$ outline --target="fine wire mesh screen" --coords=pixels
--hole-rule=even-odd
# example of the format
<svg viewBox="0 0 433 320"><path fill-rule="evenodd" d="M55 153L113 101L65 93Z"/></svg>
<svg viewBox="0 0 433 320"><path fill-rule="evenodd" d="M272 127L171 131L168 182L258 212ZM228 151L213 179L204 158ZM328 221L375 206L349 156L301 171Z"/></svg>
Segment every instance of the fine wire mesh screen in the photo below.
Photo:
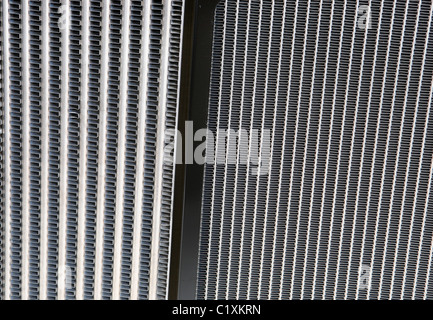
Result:
<svg viewBox="0 0 433 320"><path fill-rule="evenodd" d="M0 158L0 299L154 299L167 297L169 267L174 166L163 161L164 131L177 128L177 107L184 1L176 0L121 1L65 0L20 1L4 0L0 2L1 113Z"/></svg>
<svg viewBox="0 0 433 320"><path fill-rule="evenodd" d="M427 0L363 1L305 1L223 0L218 4L215 15L208 127L215 133L219 129L271 130L269 174L253 175L250 163L221 164L209 163L205 166L197 294L198 299L401 299L433 299L432 254L433 206L431 194L433 148L432 83L433 61L432 2ZM251 143L237 148L239 154L242 147L251 148Z"/></svg>

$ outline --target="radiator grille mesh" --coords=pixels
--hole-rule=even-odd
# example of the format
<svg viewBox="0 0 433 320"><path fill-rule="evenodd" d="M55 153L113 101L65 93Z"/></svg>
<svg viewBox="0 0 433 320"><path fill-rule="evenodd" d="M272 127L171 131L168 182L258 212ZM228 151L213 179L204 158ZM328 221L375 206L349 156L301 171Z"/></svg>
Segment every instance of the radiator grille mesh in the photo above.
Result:
<svg viewBox="0 0 433 320"><path fill-rule="evenodd" d="M214 36L208 126L215 133L217 129L271 129L271 150L268 175L252 175L250 166L237 161L236 165L207 164L205 169L197 294L198 299L401 299L433 299L433 285L431 276L433 223L431 191L432 177L432 102L433 42L431 29L433 8L431 1L253 1L225 0L217 6ZM371 28L366 28L365 12L356 12L369 5L371 14Z"/></svg>
<svg viewBox="0 0 433 320"><path fill-rule="evenodd" d="M177 128L177 108L180 55L183 15L183 0L124 1L61 0L25 1L1 1L0 69L1 78L0 191L0 298L7 299L162 299L167 297L169 266L174 166L162 161L165 130Z"/></svg>

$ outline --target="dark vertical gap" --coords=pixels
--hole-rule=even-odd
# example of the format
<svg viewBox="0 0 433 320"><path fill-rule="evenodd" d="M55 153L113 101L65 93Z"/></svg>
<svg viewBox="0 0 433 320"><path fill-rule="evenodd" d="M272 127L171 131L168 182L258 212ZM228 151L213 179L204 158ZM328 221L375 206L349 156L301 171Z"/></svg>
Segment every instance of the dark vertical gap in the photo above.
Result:
<svg viewBox="0 0 433 320"><path fill-rule="evenodd" d="M185 16L185 21L192 17L191 22L185 22L184 45L185 52L181 61L187 63L181 68L185 68L181 76L181 86L180 113L185 119L194 121L195 130L206 127L208 108L210 73L215 5L220 1L206 1L198 0L193 4L186 2L186 8L194 8L194 12L186 10L191 16ZM176 241L180 241L180 247L178 253L172 248L174 261L179 258L178 274L176 277L176 269L172 266L177 286L172 284L170 297L175 299L176 295L180 299L196 299L197 274L199 247L200 219L201 213L201 202L203 182L203 166L196 164L177 166L176 170L174 220L173 230L178 229L173 234L178 237ZM179 120L179 132L184 133L184 122ZM176 243L173 237L172 243Z"/></svg>

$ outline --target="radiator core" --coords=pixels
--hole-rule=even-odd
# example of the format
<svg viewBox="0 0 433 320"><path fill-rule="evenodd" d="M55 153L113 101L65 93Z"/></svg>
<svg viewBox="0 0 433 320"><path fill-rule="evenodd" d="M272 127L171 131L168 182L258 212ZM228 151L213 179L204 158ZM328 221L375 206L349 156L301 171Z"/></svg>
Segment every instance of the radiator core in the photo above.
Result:
<svg viewBox="0 0 433 320"><path fill-rule="evenodd" d="M220 129L271 130L271 150L268 175L252 175L250 164L237 163L232 165L206 164L204 175L197 298L205 299L433 299L432 257L433 207L431 196L433 139L432 104L433 41L431 29L433 9L431 1L250 1L226 0L219 3L216 10L213 45L208 127L214 132Z"/></svg>
<svg viewBox="0 0 433 320"><path fill-rule="evenodd" d="M183 16L183 1L179 0L39 1L2 0L1 5L1 136L1 159L0 298L10 299L167 299L169 264L174 166L163 162L164 131L177 128L177 108Z"/></svg>

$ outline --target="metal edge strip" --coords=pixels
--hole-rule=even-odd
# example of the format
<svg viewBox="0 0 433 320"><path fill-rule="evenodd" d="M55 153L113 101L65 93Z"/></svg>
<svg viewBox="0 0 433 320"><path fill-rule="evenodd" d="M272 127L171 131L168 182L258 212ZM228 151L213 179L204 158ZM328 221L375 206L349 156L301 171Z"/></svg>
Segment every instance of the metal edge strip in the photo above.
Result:
<svg viewBox="0 0 433 320"><path fill-rule="evenodd" d="M4 111L4 173L5 177L4 214L4 233L5 237L4 264L4 296L5 300L9 300L11 291L11 270L10 266L11 260L10 254L11 246L11 231L10 227L11 215L11 207L10 209L11 202L10 198L11 188L10 184L11 180L10 147L11 149L10 132L10 100L9 93L6 93L3 98ZM4 65L2 78L4 82L2 87L9 89L10 85L9 72L7 65L9 61L9 5L8 1L3 1L2 13L3 17L2 21L3 43L3 61Z"/></svg>

